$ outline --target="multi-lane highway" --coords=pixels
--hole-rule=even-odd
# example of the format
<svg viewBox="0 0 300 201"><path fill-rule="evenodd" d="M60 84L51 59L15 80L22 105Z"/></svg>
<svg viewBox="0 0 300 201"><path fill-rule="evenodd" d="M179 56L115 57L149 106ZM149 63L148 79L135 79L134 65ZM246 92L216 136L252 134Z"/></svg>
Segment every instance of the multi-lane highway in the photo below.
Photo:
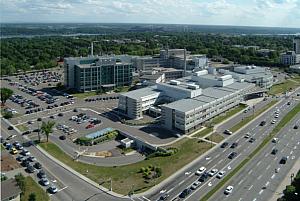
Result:
<svg viewBox="0 0 300 201"><path fill-rule="evenodd" d="M226 196L224 194L224 188L219 190L210 200L218 200L257 201L261 201L270 199L274 193L283 193L281 192L275 192L278 186L298 159L300 156L300 131L297 129L293 129L294 125L299 125L300 121L300 114L298 114L286 127L282 129L276 137L280 140L276 143L269 143L265 149L252 159L250 163L230 181L228 185L234 186L233 194ZM288 157L287 164L282 164L279 163L282 157ZM273 148L278 150L277 154L272 154Z"/></svg>
<svg viewBox="0 0 300 201"><path fill-rule="evenodd" d="M177 198L182 191L186 188L190 188L190 186L196 181L200 178L193 173L202 166L206 167L208 171L214 168L219 170L223 170L227 173L235 167L253 151L259 144L265 136L269 134L276 124L271 124L271 122L274 118L275 109L271 109L271 110L255 120L249 125L238 133L231 136L226 140L229 142L229 146L234 142L238 142L238 147L233 149L234 148L222 148L218 147L209 154L209 156L205 157L190 168L186 170L188 173L191 172L191 174L182 174L173 179L160 189L161 192L168 193L170 196L170 200ZM213 177L204 182L203 182L197 190L195 190L184 199L182 200L197 200L206 194L209 190L213 188L219 180ZM293 108L298 101L294 100L291 105L287 105L288 100L284 100L276 106L280 111L279 119L277 117L277 122L291 109ZM160 198L160 193L156 191L156 193L146 197L151 200L156 200ZM256 140L252 143L249 142L249 139L244 138L244 135L249 132ZM229 159L227 155L234 151L238 153L237 157L233 159ZM264 120L268 123L264 126L259 126L260 122Z"/></svg>

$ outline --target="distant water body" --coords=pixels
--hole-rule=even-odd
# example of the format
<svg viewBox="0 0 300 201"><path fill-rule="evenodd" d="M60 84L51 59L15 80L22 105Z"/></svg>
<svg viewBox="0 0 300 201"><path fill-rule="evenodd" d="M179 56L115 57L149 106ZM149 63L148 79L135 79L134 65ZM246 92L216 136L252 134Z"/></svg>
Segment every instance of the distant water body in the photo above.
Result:
<svg viewBox="0 0 300 201"><path fill-rule="evenodd" d="M107 34L96 34L80 33L76 33L74 34L44 34L28 35L14 35L0 36L1 39L10 38L26 38L43 37L60 36L67 37L85 36L92 36L105 35Z"/></svg>

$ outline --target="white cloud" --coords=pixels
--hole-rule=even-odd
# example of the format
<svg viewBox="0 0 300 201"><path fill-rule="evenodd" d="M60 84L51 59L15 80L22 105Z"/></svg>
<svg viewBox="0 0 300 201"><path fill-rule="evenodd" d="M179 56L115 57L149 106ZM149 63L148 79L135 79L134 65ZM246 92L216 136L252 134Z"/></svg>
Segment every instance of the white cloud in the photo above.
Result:
<svg viewBox="0 0 300 201"><path fill-rule="evenodd" d="M23 21L34 22L127 22L152 23L175 23L198 24L212 24L235 25L268 26L287 26L300 27L300 0L199 0L7 0L5 2L0 0L0 12L2 13L1 20L4 22Z"/></svg>

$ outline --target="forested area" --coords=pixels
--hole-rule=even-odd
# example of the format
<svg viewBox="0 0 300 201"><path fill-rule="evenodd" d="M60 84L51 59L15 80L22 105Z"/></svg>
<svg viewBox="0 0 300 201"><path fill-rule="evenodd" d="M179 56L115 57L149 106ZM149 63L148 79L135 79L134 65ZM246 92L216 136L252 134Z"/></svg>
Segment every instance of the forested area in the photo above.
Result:
<svg viewBox="0 0 300 201"><path fill-rule="evenodd" d="M150 55L158 53L160 48L185 48L193 54L206 54L209 58L217 56L223 57L229 60L237 63L262 65L271 66L280 66L279 61L279 53L292 48L292 36L278 36L232 35L194 33L150 33L133 33L90 36L66 37L62 36L23 38L13 38L1 39L1 75L6 75L14 73L19 70L26 71L33 69L42 69L56 66L56 62L60 57L79 56L87 56L90 51L90 41L101 41L94 44L94 54L119 54L142 55ZM237 47L233 47L233 45L258 46L261 48L273 49L275 51L266 56L260 55L255 49L251 48L246 49ZM127 42L113 41L114 40L131 39L131 42Z"/></svg>

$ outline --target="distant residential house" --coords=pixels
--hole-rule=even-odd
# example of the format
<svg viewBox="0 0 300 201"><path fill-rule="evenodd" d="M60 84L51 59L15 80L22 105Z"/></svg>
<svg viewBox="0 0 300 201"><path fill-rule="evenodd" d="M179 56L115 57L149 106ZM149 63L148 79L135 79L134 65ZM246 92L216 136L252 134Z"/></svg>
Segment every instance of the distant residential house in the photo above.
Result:
<svg viewBox="0 0 300 201"><path fill-rule="evenodd" d="M17 183L15 179L7 179L9 180L2 181L1 184L1 201L18 201L20 200L20 196L21 192L22 192Z"/></svg>

